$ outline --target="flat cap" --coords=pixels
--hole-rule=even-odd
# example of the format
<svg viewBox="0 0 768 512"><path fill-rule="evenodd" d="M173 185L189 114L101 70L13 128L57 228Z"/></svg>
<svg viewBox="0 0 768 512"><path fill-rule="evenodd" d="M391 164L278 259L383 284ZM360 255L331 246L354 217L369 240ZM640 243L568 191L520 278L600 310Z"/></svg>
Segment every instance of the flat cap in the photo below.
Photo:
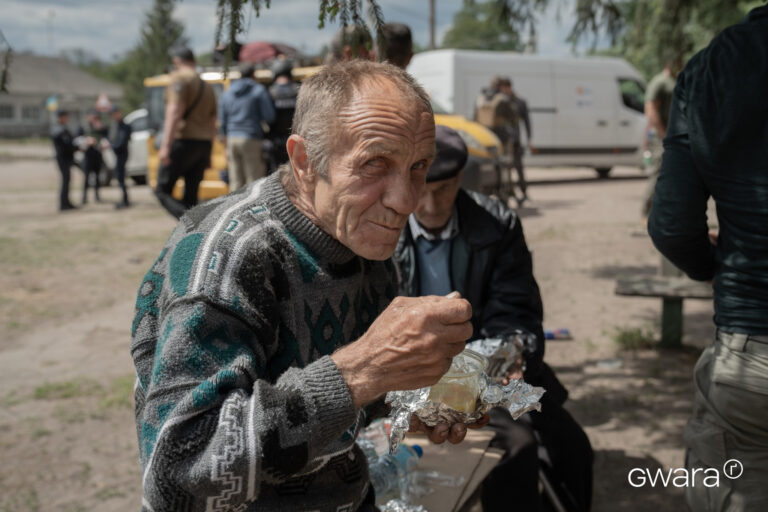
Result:
<svg viewBox="0 0 768 512"><path fill-rule="evenodd" d="M426 181L428 182L440 181L454 177L465 167L468 157L467 147L459 134L454 130L446 126L438 125L436 128L436 155L434 160L428 171Z"/></svg>

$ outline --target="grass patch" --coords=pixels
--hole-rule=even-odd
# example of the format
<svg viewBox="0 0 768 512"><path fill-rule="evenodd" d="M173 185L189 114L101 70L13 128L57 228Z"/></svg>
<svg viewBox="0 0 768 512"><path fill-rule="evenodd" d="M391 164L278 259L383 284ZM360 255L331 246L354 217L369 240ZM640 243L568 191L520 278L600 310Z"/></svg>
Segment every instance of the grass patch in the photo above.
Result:
<svg viewBox="0 0 768 512"><path fill-rule="evenodd" d="M17 405L23 401L23 397L18 394L16 390L11 390L4 396L0 400L0 404L3 408L10 407Z"/></svg>
<svg viewBox="0 0 768 512"><path fill-rule="evenodd" d="M108 486L100 489L94 494L94 498L101 501L105 501L113 498L122 497L126 496L126 493L115 487Z"/></svg>
<svg viewBox="0 0 768 512"><path fill-rule="evenodd" d="M635 327L629 328L616 328L611 337L616 344L623 350L638 350L654 348L656 344L655 334L651 329L647 329Z"/></svg>
<svg viewBox="0 0 768 512"><path fill-rule="evenodd" d="M0 497L0 511L5 512L38 512L40 508L39 500L36 489L32 487L27 487L20 489L16 494L4 493L4 496Z"/></svg>
<svg viewBox="0 0 768 512"><path fill-rule="evenodd" d="M132 400L134 383L134 376L117 377L110 383L108 388L104 392L100 404L102 409L111 408L131 408L133 404Z"/></svg>
<svg viewBox="0 0 768 512"><path fill-rule="evenodd" d="M75 379L75 380L56 383L45 383L34 390L33 396L35 399L48 400L66 399L90 396L97 396L103 394L103 388L97 383L93 381L85 379Z"/></svg>
<svg viewBox="0 0 768 512"><path fill-rule="evenodd" d="M32 432L32 436L33 440L34 440L51 435L51 431L44 428L37 428Z"/></svg>

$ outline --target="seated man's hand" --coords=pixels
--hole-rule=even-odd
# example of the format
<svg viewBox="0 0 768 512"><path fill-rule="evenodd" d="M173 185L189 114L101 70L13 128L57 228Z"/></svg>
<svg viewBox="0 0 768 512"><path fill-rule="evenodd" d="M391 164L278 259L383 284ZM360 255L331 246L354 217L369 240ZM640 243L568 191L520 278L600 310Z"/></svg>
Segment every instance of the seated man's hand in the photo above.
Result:
<svg viewBox="0 0 768 512"><path fill-rule="evenodd" d="M465 437L467 432L467 428L482 428L491 420L488 414L483 415L477 422L470 424L457 423L450 425L447 423L439 423L433 427L426 426L414 413L410 420L410 425L409 432L424 432L431 441L436 444L440 444L447 440L453 444L459 444Z"/></svg>
<svg viewBox="0 0 768 512"><path fill-rule="evenodd" d="M340 349L331 356L349 387L355 407L361 407L389 391L415 389L431 385L438 381L449 368L453 357L464 349L465 341L472 335L471 314L471 305L455 292L445 297L432 296L411 298L396 297L359 340Z"/></svg>
<svg viewBox="0 0 768 512"><path fill-rule="evenodd" d="M523 354L519 354L515 363L508 371L505 376L502 380L502 384L505 386L509 384L513 380L518 380L523 378L524 366L524 361L522 355Z"/></svg>

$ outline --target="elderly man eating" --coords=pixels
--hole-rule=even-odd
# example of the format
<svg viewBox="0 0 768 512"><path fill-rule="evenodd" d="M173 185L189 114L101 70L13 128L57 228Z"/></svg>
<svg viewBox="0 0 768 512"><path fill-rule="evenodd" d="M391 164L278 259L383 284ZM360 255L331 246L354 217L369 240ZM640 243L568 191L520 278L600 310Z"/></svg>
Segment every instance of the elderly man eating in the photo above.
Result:
<svg viewBox="0 0 768 512"><path fill-rule="evenodd" d="M422 190L435 150L435 127L428 97L406 72L387 64L356 61L330 66L304 82L299 95L292 134L286 146L291 161L274 174L236 192L201 205L185 214L142 282L137 298L131 349L137 372L135 392L137 429L143 473L143 508L151 511L374 510L366 458L354 442L359 429L383 410L382 396L389 390L412 389L436 383L472 333L470 305L456 293L445 297L395 298L397 287L390 256ZM466 433L466 425L422 427L434 442L460 442Z"/></svg>

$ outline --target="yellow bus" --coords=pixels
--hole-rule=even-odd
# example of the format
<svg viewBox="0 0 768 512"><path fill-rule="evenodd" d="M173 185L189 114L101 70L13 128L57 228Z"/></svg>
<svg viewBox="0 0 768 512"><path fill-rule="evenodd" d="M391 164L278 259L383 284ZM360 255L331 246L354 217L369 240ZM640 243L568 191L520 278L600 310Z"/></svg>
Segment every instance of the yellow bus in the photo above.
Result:
<svg viewBox="0 0 768 512"><path fill-rule="evenodd" d="M464 175L464 186L478 190L491 188L496 185L496 178L502 147L500 141L490 130L479 124L461 116L449 114L433 103L436 124L448 126L458 131L467 145L470 156ZM206 170L199 188L198 197L200 202L214 198L229 192L229 188L224 179L227 168L226 150L217 138L212 145L211 167ZM165 90L170 82L170 74L164 74L144 78L148 116L150 125L160 129L163 125L165 110ZM217 99L223 91L227 90L232 80L240 78L238 70L230 70L226 75L219 69L206 69L199 76L213 87ZM159 160L155 134L148 139L147 179L152 189L156 188ZM318 71L320 66L293 68L293 79L300 82ZM255 79L265 84L272 83L272 74L270 70L262 69L256 71ZM183 195L183 179L179 179L174 187L173 196L180 200Z"/></svg>

